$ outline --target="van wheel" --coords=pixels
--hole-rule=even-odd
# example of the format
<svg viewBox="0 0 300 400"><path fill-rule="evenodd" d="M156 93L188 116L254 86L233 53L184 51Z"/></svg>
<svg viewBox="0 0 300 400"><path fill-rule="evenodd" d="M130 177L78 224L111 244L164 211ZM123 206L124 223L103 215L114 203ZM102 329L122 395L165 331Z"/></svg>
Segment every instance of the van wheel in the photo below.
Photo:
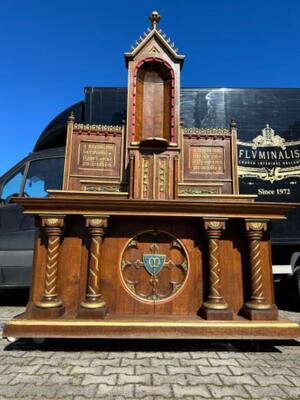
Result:
<svg viewBox="0 0 300 400"><path fill-rule="evenodd" d="M288 284L288 288L290 295L291 305L297 309L298 311L300 308L300 266L297 266L294 271L292 275L289 277Z"/></svg>
<svg viewBox="0 0 300 400"><path fill-rule="evenodd" d="M296 290L296 294L298 299L298 304L300 304L300 266L298 266L295 270L293 274L295 281Z"/></svg>
<svg viewBox="0 0 300 400"><path fill-rule="evenodd" d="M44 343L46 339L41 337L36 337L38 338L32 338L33 342L36 344L40 344Z"/></svg>

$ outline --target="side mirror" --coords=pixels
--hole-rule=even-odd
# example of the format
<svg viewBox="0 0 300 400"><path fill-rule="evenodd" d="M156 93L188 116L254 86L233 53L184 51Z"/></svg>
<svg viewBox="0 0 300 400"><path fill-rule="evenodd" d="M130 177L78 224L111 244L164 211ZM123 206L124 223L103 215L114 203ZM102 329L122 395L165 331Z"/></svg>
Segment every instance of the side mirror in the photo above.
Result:
<svg viewBox="0 0 300 400"><path fill-rule="evenodd" d="M4 204L11 204L12 202L12 198L14 197L18 197L19 194L18 193L14 193L10 195L4 200Z"/></svg>

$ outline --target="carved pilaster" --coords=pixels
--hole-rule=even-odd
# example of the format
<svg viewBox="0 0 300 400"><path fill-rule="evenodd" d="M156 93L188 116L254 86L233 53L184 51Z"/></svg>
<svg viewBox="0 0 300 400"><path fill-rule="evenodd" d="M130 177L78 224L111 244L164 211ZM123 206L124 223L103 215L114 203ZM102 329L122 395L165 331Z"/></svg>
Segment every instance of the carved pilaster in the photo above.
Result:
<svg viewBox="0 0 300 400"><path fill-rule="evenodd" d="M178 189L179 171L179 156L177 155L175 155L173 161L173 169L174 173L173 182L173 198L176 199L178 198Z"/></svg>
<svg viewBox="0 0 300 400"><path fill-rule="evenodd" d="M86 227L88 228L90 240L89 256L87 282L85 300L81 303L81 307L85 309L89 309L106 311L106 303L102 296L100 287L101 275L101 260L102 244L105 234L107 226L108 216L86 216Z"/></svg>
<svg viewBox="0 0 300 400"><path fill-rule="evenodd" d="M149 170L151 168L150 163L150 158L148 157L142 157L141 160L141 167L142 169L141 174L142 172L141 179L141 198L144 199L149 199L150 191L150 186L151 184Z"/></svg>
<svg viewBox="0 0 300 400"><path fill-rule="evenodd" d="M204 227L207 239L208 239L208 254L209 280L208 299L204 303L201 311L207 319L232 319L233 315L228 304L225 301L222 294L221 275L221 269L219 253L219 241L222 235L222 231L225 230L225 219L204 219Z"/></svg>
<svg viewBox="0 0 300 400"><path fill-rule="evenodd" d="M275 307L267 302L265 297L262 266L261 251L261 242L263 235L267 230L267 221L259 220L245 220L245 226L249 249L249 267L250 289L250 300L244 304L244 314L251 319L269 319L265 311L274 311ZM260 312L263 318L259 316Z"/></svg>
<svg viewBox="0 0 300 400"><path fill-rule="evenodd" d="M34 306L41 308L61 308L63 305L62 301L59 299L57 291L58 263L61 237L63 233L64 229L64 216L55 217L49 216L45 217L42 217L42 225L46 233L48 241L47 246L47 259L45 275L44 289L43 294L41 300Z"/></svg>
<svg viewBox="0 0 300 400"><path fill-rule="evenodd" d="M135 156L132 154L130 154L129 159L130 166L129 167L129 193L130 199L133 199L135 195L134 188L135 184L134 179L135 181Z"/></svg>

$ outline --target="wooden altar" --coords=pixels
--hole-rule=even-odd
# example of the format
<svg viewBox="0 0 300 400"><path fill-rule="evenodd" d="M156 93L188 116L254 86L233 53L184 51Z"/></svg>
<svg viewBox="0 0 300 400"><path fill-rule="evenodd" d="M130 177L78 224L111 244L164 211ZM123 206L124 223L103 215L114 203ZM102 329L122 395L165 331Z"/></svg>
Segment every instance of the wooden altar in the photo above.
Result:
<svg viewBox="0 0 300 400"><path fill-rule="evenodd" d="M184 59L157 26L161 16L154 12L150 16L151 26L125 59L129 71L127 117L122 126L88 125L76 123L71 114L68 123L63 191L49 191L49 198L23 198L14 200L23 206L25 213L34 216L39 229L34 252L33 278L29 302L25 313L8 322L4 328L4 336L23 337L185 338L284 338L300 336L300 329L296 323L279 319L273 291L271 249L269 234L271 220L282 219L296 205L255 202L255 197L238 194L236 147L237 127L235 121L231 121L228 128L184 128L180 123L180 72Z"/></svg>

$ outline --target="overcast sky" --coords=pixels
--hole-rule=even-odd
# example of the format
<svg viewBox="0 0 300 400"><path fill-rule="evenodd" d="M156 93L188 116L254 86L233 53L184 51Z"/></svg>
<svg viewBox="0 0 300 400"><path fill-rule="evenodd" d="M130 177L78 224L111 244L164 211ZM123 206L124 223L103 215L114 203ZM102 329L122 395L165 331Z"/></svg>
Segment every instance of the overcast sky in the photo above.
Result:
<svg viewBox="0 0 300 400"><path fill-rule="evenodd" d="M181 79L182 86L197 87L300 87L300 33L299 26L300 0L181 0L164 1L138 0L1 0L0 5L0 78L1 82L0 113L1 120L0 147L0 176L31 151L37 138L48 123L64 109L84 98L83 91L84 86L127 86L127 75L123 55L149 25L148 15L156 8L162 16L160 26L186 57Z"/></svg>

